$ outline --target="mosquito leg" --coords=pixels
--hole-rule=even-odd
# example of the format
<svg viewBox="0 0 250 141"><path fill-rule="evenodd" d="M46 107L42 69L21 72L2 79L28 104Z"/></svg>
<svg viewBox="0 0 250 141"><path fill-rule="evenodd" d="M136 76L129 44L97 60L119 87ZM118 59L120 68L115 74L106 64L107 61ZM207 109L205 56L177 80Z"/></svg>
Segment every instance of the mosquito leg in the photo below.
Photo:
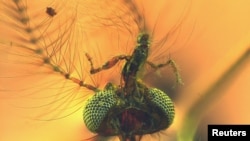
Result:
<svg viewBox="0 0 250 141"><path fill-rule="evenodd" d="M157 69L170 65L171 69L172 68L176 78L176 83L179 84L183 84L183 80L182 82L181 76L178 69L177 65L174 60L170 59L165 63L159 64L155 64L149 61L147 61L147 64L151 66L149 67L155 68L153 69Z"/></svg>
<svg viewBox="0 0 250 141"><path fill-rule="evenodd" d="M93 64L92 59L89 54L85 53L87 54L85 54L87 58L90 63L91 68L90 73L93 74L100 72L100 71L109 69L114 66L117 62L124 59L129 60L130 58L130 56L123 55L119 55L112 58L103 65L101 67L95 68L94 68Z"/></svg>

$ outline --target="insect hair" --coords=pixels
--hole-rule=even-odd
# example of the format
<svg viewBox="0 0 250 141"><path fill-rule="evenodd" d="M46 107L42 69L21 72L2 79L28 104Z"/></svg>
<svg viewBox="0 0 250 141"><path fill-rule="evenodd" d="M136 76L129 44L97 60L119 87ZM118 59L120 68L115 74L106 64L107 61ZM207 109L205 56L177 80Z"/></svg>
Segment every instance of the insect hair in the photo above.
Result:
<svg viewBox="0 0 250 141"><path fill-rule="evenodd" d="M11 32L6 32L6 37L1 37L4 41L0 46L0 52L7 55L5 59L0 61L0 65L4 67L0 77L2 85L3 81L3 91L0 91L1 95L15 100L13 106L24 109L37 109L41 113L29 118L37 120L53 120L63 118L74 113L82 108L82 104L85 98L93 92L85 87L90 87L89 84L98 87L99 83L100 75L90 76L88 72L88 65L85 65L86 59L83 55L87 47L85 35L82 26L77 23L77 5L72 5L60 7L64 5L54 1L40 6L39 3L22 0L14 0L9 2L5 1L1 2L4 18L0 21L3 26ZM12 82L16 83L12 85L8 85ZM62 3L67 4L63 0Z"/></svg>
<svg viewBox="0 0 250 141"><path fill-rule="evenodd" d="M28 105L26 103L14 104L18 107L28 109L44 109L33 118L39 120L49 121L64 118L80 110L86 97L94 94L95 88L102 88L106 82L113 81L120 81L110 76L103 78L103 75L113 71L99 73L94 75L89 74L90 67L86 57L84 55L85 52L91 54L94 62L101 64L109 58L111 54L117 55L119 52L127 54L131 54L136 44L135 40L139 33L148 32L152 37L152 44L149 59L152 62L161 62L174 43L182 21L178 22L170 28L168 33L160 40L155 39L157 32L158 18L153 27L149 28L146 14L143 7L140 10L139 4L131 0L125 0L115 1L113 5L107 8L109 12L104 12L100 15L100 10L95 11L92 6L95 2L101 5L101 1L93 1L87 0L80 4L69 7L60 6L59 2L51 3L39 7L37 11L35 7L29 7L30 2L23 0L13 0L11 3L3 2L4 15L7 19L0 22L6 24L8 29L12 31L11 35L7 35L4 43L0 45L0 51L8 54L7 62L1 61L0 64L4 66L5 71L0 77L3 82L7 82L20 81L14 86L5 86L4 89L10 94L12 98L26 98ZM104 48L102 43L106 44L111 39L105 38L101 41L97 39L103 38L106 34L96 38L93 43L92 36L99 30L103 32L112 29L108 34L113 39L118 41L112 41L113 52L108 55L103 55L106 49ZM123 64L117 67L119 72L113 72L119 76ZM173 42L166 46L165 44L171 36ZM78 18L81 13L89 18ZM8 73L7 67L14 69ZM85 7L84 3L91 4L89 7ZM90 20L92 24L83 24ZM104 3L103 6L108 6ZM46 11L49 7L49 12ZM102 30L103 26L106 29Z"/></svg>
<svg viewBox="0 0 250 141"><path fill-rule="evenodd" d="M139 12L136 7L134 2L132 1L124 1L126 4L130 12L131 10L134 15L136 16L132 17L132 20L136 26L138 32L137 34L138 38L140 38L138 34L139 33L141 33L143 35L150 35L142 32L146 32L148 29L146 28L148 28ZM120 55L121 56L116 56L106 63L101 67L97 68L94 68L93 65L92 59L89 59L90 64L92 67L91 72L96 73L100 72L100 71L112 68L113 64L114 66L113 62L115 62L118 60L126 60L125 62L129 60L130 59L126 59L126 56ZM147 63L153 68L160 68L164 66L169 65L172 67L177 79L177 83L182 83L178 71L175 61L174 61L170 59L165 61L168 61L161 64L155 65L154 63L148 62ZM174 25L173 31L172 31L164 37L164 40L160 40L159 44L158 44L160 48L163 47L163 46L171 34L174 34L179 27L180 23L178 23L176 27ZM125 27L124 28L128 30L129 33L132 34L132 30L128 29L127 29L127 25L129 25L129 22L125 22L121 19L119 15L118 14L116 19L111 19L110 27L113 24L111 23L115 23L115 26L121 27L120 26L117 22L112 22L112 20L116 21L117 20L122 22L120 23L124 23ZM100 18L104 21L108 19L97 16L95 17ZM144 44L142 42L138 42L139 45L138 46L134 45L134 47L138 47L140 44ZM153 27L152 33L155 33L155 27ZM125 72L125 75L129 75L131 73ZM137 62L134 64L140 64L143 62ZM108 25L106 24L102 24L106 26ZM125 64L129 65L131 64L127 63ZM126 84L126 80L124 80L125 82ZM104 22L103 22L101 23L106 23ZM86 55L89 56L89 54Z"/></svg>

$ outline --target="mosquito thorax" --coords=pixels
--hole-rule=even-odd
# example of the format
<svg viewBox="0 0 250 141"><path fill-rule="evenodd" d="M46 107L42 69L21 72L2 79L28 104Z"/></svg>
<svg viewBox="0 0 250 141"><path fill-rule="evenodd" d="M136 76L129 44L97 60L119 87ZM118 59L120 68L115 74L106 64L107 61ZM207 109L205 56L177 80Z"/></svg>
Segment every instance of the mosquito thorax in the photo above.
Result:
<svg viewBox="0 0 250 141"><path fill-rule="evenodd" d="M122 71L122 75L124 80L125 86L126 87L134 87L136 86L132 86L136 84L135 82L137 78L137 75L139 71L145 63L147 59L149 50L149 34L145 33L142 33L138 35L137 41L137 45L134 50L130 58L125 64Z"/></svg>

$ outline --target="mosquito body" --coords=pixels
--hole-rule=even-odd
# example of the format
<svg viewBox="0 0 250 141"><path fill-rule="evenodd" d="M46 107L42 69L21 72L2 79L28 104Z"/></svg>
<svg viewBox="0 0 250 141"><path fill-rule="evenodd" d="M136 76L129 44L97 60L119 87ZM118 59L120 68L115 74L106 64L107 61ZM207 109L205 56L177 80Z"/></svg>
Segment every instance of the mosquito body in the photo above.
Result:
<svg viewBox="0 0 250 141"><path fill-rule="evenodd" d="M82 88L94 92L93 96L86 101L83 111L83 119L88 129L93 132L105 137L114 136L119 136L121 141L137 141L141 139L144 134L154 133L167 128L171 125L174 119L175 112L173 103L166 93L156 88L147 87L139 77L140 71L143 71L145 64L155 69L161 68L169 65L172 67L177 78L177 82L182 83L176 66L173 60L169 59L164 63L158 64L148 61L150 46L150 34L144 32L143 24L141 15L136 12L136 8L131 1L126 1L127 5L130 5L130 10L135 13L135 22L140 32L137 38L137 45L133 46L133 52L129 55L122 54L115 56L109 60L101 67L95 68L92 61L91 55L86 54L86 58L80 53L84 51L79 46L78 39L73 39L78 36L70 33L74 31L71 27L75 25L75 18L53 25L60 27L56 30L49 29L50 25L54 23L51 18L45 20L46 26L30 27L28 15L24 9L28 7L20 1L13 0L14 5L16 5L15 9L9 5L16 13L21 22L16 22L16 27L24 27L19 31L27 34L27 39L25 38L20 41L21 43L12 47L22 51L19 56L35 55L39 63L47 67L54 73L63 76L66 82L78 84ZM81 68L83 63L80 61L86 59L90 64L90 74L94 74L104 70L110 69L120 61L125 61L124 65L121 69L121 84L107 83L106 87L102 90L85 80L82 73L85 68ZM60 90L51 103L41 107L51 106L52 103L59 102L59 106L55 106L55 108L51 108L51 112L59 107L67 106L67 100L61 103L62 99L76 99L74 93L72 94L65 90L68 88L63 85ZM46 7L46 16L53 17L53 21L59 17L55 9L51 7ZM44 34L37 38L33 33L39 33L44 30ZM16 15L11 15L14 20ZM53 31L59 31L58 35ZM32 59L27 59L28 63ZM74 46L71 45L75 42ZM51 38L55 36L55 39Z"/></svg>
<svg viewBox="0 0 250 141"><path fill-rule="evenodd" d="M174 120L174 105L170 98L161 90L154 88L150 88L143 84L137 76L139 72L147 62L148 53L150 44L149 40L149 36L147 33L143 33L138 36L137 45L131 56L121 55L113 58L101 67L95 69L89 55L86 55L91 65L91 73L97 73L103 70L108 69L115 65L120 60L127 60L122 70L122 77L123 81L121 85L116 85L108 83L104 90L97 91L94 96L90 98L87 102L83 112L83 118L86 125L91 131L97 133L102 136L119 136L121 141L136 141L136 136L142 137L142 135L152 133L168 128ZM158 65L162 67L166 65Z"/></svg>

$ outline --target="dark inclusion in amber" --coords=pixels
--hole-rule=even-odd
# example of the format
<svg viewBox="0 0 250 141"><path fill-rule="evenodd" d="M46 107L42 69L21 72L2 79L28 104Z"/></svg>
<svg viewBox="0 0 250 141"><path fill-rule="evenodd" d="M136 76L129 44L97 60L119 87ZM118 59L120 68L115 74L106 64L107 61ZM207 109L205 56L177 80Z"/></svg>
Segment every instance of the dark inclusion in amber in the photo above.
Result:
<svg viewBox="0 0 250 141"><path fill-rule="evenodd" d="M52 17L56 15L57 14L55 10L56 9L54 9L51 7L47 7L46 9L46 13L50 16Z"/></svg>
<svg viewBox="0 0 250 141"><path fill-rule="evenodd" d="M175 112L174 111L174 105L173 103L166 93L156 88L150 88L148 87L140 81L137 75L138 73L145 63L148 56L149 44L149 34L143 33L138 36L137 45L132 55L126 58L126 62L123 68L122 73L123 84L118 86L108 83L104 90L98 91L91 98L87 100L83 113L83 119L86 125L89 130L102 136L119 136L122 141L126 141L128 140L133 141L137 140L135 136L141 136L145 134L153 133L167 128L170 126L174 119Z"/></svg>

